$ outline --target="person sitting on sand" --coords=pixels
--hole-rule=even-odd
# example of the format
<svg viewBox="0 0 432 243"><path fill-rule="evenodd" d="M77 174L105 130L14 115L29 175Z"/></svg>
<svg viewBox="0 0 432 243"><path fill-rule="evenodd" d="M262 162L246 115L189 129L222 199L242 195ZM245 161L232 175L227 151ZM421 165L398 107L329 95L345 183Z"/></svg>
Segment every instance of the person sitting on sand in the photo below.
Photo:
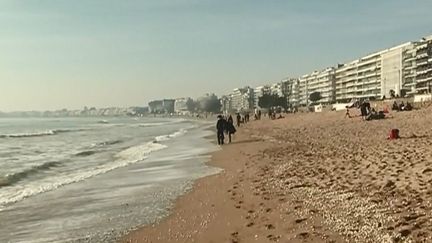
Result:
<svg viewBox="0 0 432 243"><path fill-rule="evenodd" d="M392 106L392 110L395 111L399 111L399 106L395 100Z"/></svg>
<svg viewBox="0 0 432 243"><path fill-rule="evenodd" d="M407 103L404 110L407 111L411 111L413 109L412 105L408 102Z"/></svg>
<svg viewBox="0 0 432 243"><path fill-rule="evenodd" d="M402 101L400 105L399 106L399 111L404 111L405 109L405 105L403 101Z"/></svg>

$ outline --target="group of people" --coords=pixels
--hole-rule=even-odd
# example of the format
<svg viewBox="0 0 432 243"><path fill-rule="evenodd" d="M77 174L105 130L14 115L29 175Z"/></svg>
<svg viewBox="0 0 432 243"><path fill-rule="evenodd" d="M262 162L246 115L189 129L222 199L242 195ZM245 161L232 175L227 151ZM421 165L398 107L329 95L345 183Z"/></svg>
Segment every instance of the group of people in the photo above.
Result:
<svg viewBox="0 0 432 243"><path fill-rule="evenodd" d="M408 102L407 101L406 106L403 101L399 104L395 101L394 102L392 106L392 110L397 111L411 111L413 109L412 105Z"/></svg>
<svg viewBox="0 0 432 243"><path fill-rule="evenodd" d="M217 132L217 137L218 143L219 145L223 145L225 140L225 135L229 136L228 137L228 142L231 143L232 141L232 135L234 135L236 131L236 129L234 125L234 120L232 116L233 115L222 116L224 115L218 115L217 119L218 118L216 126ZM250 120L250 116L249 112L247 112L242 115L240 113L236 113L235 119L236 117L236 119L235 123L238 128L242 125L240 124L245 124L249 122ZM260 120L261 118L261 110L257 109L255 109L254 116L255 120Z"/></svg>
<svg viewBox="0 0 432 243"><path fill-rule="evenodd" d="M387 108L381 111L376 111L373 107L372 109L370 104L367 100L360 103L357 103L357 106L360 110L361 116L363 120L369 120L384 119L385 117L385 113L389 113ZM408 102L405 105L403 101L399 104L395 101L394 102L391 109L394 111L409 111L413 109L412 105ZM347 105L346 110L345 117L351 118L350 109Z"/></svg>
<svg viewBox="0 0 432 243"><path fill-rule="evenodd" d="M371 106L369 102L367 101L363 101L362 103L358 103L357 106L360 110L361 116L363 120L367 121L371 120L384 119L385 117L385 113L389 111L382 110L384 111L376 111L375 108L371 108ZM350 113L350 107L347 106L346 109L345 117L351 118L352 117Z"/></svg>
<svg viewBox="0 0 432 243"><path fill-rule="evenodd" d="M228 116L230 117L225 117L221 115L218 115L218 120L216 125L218 145L224 145L225 135L226 134L228 135L229 143L231 143L232 139L232 135L235 134L236 130L234 125L234 121L231 115ZM240 122L239 124L239 122L241 118L239 114L237 114L237 123L239 127Z"/></svg>

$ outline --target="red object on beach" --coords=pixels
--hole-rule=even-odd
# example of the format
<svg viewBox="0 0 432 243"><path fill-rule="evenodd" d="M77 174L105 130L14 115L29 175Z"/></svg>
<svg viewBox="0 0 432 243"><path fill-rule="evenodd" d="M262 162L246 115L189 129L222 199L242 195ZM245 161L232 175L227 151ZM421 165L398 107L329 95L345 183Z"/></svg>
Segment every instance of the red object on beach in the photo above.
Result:
<svg viewBox="0 0 432 243"><path fill-rule="evenodd" d="M400 138L399 133L399 129L391 129L388 137L389 140L398 139Z"/></svg>
<svg viewBox="0 0 432 243"><path fill-rule="evenodd" d="M389 113L388 107L385 107L383 111L383 112L387 114L388 113Z"/></svg>

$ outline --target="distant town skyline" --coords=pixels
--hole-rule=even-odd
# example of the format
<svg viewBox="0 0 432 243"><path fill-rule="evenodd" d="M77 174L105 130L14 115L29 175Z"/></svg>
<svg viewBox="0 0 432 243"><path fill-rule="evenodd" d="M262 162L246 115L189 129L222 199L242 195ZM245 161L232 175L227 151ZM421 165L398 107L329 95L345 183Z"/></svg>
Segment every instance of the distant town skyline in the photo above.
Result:
<svg viewBox="0 0 432 243"><path fill-rule="evenodd" d="M0 3L0 111L33 110L79 109L85 106L106 107L144 106L151 100L162 98L197 97L206 93L227 94L235 88L247 85L255 86L279 81L286 77L295 77L320 69L349 61L384 48L420 38L432 34L432 2L427 0L404 1L400 0L366 1L248 1L170 0L124 1L106 0L84 1L22 1L6 0Z"/></svg>

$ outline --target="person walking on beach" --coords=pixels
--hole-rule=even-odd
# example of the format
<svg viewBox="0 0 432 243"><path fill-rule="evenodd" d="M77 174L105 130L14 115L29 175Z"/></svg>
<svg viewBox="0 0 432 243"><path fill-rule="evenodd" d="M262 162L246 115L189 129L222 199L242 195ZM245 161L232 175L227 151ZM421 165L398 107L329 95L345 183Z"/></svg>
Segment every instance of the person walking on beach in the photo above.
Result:
<svg viewBox="0 0 432 243"><path fill-rule="evenodd" d="M348 118L346 117L351 118L350 111L349 107L347 105L346 107L346 111L345 118Z"/></svg>
<svg viewBox="0 0 432 243"><path fill-rule="evenodd" d="M237 127L240 127L241 119L240 113L237 113L236 119L237 123Z"/></svg>
<svg viewBox="0 0 432 243"><path fill-rule="evenodd" d="M221 115L218 115L218 120L216 126L217 131L217 135L218 145L223 145L224 143L224 131L226 126L226 122Z"/></svg>
<svg viewBox="0 0 432 243"><path fill-rule="evenodd" d="M230 115L227 121L227 124L226 129L228 134L229 142L230 144L232 141L232 136L236 131L236 130L233 123L233 119L231 115Z"/></svg>
<svg viewBox="0 0 432 243"><path fill-rule="evenodd" d="M363 121L364 119L365 121L368 114L367 110L367 106L365 102L363 102L360 106L360 110Z"/></svg>

